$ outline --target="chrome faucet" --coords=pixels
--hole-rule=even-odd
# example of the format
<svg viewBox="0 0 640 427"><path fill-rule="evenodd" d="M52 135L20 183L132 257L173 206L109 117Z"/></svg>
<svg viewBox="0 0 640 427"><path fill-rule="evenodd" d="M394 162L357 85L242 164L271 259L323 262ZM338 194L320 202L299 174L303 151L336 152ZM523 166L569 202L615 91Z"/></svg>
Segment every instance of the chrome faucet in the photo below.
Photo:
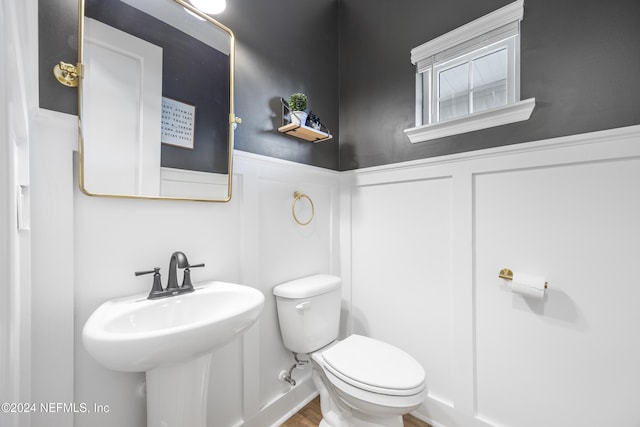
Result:
<svg viewBox="0 0 640 427"><path fill-rule="evenodd" d="M172 253L170 260L167 287L163 289L162 286L159 272L160 268L156 267L150 271L142 271L134 273L137 276L145 274L154 273L154 279L152 289L148 296L148 299L153 299L166 297L194 291L190 275L190 268L205 267L205 263L193 265L190 265L185 254L179 251ZM177 268L184 269L182 285L178 286L177 279Z"/></svg>

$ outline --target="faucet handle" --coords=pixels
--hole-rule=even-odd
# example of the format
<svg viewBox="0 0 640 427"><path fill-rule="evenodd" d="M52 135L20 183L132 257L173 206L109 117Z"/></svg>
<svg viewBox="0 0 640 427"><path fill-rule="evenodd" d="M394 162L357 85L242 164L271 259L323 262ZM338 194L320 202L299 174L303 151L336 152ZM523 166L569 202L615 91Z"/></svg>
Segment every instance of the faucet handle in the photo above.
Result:
<svg viewBox="0 0 640 427"><path fill-rule="evenodd" d="M145 271L141 271L135 272L135 276L145 275L153 273L153 282L152 289L149 294L148 299L156 298L164 294L164 292L161 281L160 268L158 267L154 267L153 270Z"/></svg>
<svg viewBox="0 0 640 427"><path fill-rule="evenodd" d="M143 271L138 271L134 273L136 275L134 276L139 276L154 273L159 273L160 268L155 266L153 270Z"/></svg>
<svg viewBox="0 0 640 427"><path fill-rule="evenodd" d="M190 292L194 290L193 287L191 280L190 273L190 269L192 268L196 268L203 267L206 265L203 263L199 264L189 265L184 269L183 276L183 280L182 284L180 288L182 292Z"/></svg>

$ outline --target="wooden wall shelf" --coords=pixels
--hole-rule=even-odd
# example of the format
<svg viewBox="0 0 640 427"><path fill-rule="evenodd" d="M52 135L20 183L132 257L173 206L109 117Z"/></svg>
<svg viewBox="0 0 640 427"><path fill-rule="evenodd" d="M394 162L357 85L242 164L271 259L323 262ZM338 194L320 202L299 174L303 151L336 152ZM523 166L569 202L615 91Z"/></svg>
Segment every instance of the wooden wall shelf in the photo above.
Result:
<svg viewBox="0 0 640 427"><path fill-rule="evenodd" d="M298 125L294 123L290 123L277 129L279 132L293 136L311 142L316 143L332 139L332 135L328 133L324 132L308 127L304 125Z"/></svg>

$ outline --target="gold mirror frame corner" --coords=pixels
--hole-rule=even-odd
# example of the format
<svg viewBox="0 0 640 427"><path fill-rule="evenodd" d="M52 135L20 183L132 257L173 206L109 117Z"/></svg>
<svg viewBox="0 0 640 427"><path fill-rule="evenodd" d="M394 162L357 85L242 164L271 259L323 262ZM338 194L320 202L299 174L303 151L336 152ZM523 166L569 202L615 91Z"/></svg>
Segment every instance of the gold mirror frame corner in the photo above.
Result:
<svg viewBox="0 0 640 427"><path fill-rule="evenodd" d="M227 197L222 199L158 196L97 193L91 191L86 188L84 180L84 142L82 122L82 114L83 86L84 72L79 73L78 98L78 181L79 189L83 194L93 197L102 197L128 199L169 200L220 203L228 203L232 200L233 178L233 163L234 133L236 126L243 121L235 115L234 106L235 82L235 35L231 29L183 0L170 0L188 10L225 32L229 35L229 105L228 138L228 188ZM84 71L84 28L85 0L78 0L78 57L77 68Z"/></svg>

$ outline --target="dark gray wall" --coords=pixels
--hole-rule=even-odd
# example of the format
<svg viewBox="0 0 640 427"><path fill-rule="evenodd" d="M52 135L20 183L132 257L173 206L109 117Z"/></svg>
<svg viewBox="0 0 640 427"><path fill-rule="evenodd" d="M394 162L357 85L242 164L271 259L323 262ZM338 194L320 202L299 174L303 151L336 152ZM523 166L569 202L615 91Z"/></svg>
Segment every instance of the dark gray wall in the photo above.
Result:
<svg viewBox="0 0 640 427"><path fill-rule="evenodd" d="M521 42L521 98L536 97L536 108L528 121L441 139L428 143L410 144L402 129L414 126L414 69L409 60L412 48L509 3L509 0L342 0L299 1L294 0L228 0L228 9L217 18L234 30L237 38L236 113L245 120L236 133L236 149L328 168L345 170L631 125L640 124L640 55L637 48L640 43L640 0L526 0ZM50 69L59 59L75 62L75 0L39 0L40 22L41 107L76 113L75 91L64 87L53 80ZM274 132L279 125L279 98L300 91L310 96L310 106L339 139L312 145Z"/></svg>
<svg viewBox="0 0 640 427"><path fill-rule="evenodd" d="M236 85L235 90L236 114L244 120L235 133L235 148L246 151L332 169L338 168L338 25L338 0L320 0L312 2L288 0L250 1L244 0L227 0L227 10L215 18L233 30L236 36ZM64 87L55 81L51 69L60 60L75 63L77 59L77 0L39 0L40 90L40 107L77 115L77 90ZM336 135L333 140L315 144L277 133L275 129L280 126L280 97L286 97L295 92L305 92L309 98L309 106Z"/></svg>
<svg viewBox="0 0 640 427"><path fill-rule="evenodd" d="M402 130L414 126L415 67L410 63L410 49L509 3L509 0L404 0L391 2L387 0L341 0L340 111L340 169L346 170L586 132L631 125L640 124L640 55L638 48L640 41L640 0L526 0L521 35L521 99L536 97L536 108L528 121L440 139L432 142L411 144Z"/></svg>
<svg viewBox="0 0 640 427"><path fill-rule="evenodd" d="M77 60L78 2L74 0L38 0L38 12L39 26L38 30L39 46L39 104L41 108L77 115L78 110L77 89L64 86L56 81L52 73L53 67L60 61L75 64Z"/></svg>
<svg viewBox="0 0 640 427"><path fill-rule="evenodd" d="M338 75L338 0L299 1L295 0L227 0L227 9L218 19L233 30L237 38L236 75L236 113L243 119L243 123L236 131L236 147L241 150L331 169L338 169L339 96ZM303 92L309 97L309 107L336 136L333 140L314 144L273 132L280 126L280 97L286 97L295 92Z"/></svg>

